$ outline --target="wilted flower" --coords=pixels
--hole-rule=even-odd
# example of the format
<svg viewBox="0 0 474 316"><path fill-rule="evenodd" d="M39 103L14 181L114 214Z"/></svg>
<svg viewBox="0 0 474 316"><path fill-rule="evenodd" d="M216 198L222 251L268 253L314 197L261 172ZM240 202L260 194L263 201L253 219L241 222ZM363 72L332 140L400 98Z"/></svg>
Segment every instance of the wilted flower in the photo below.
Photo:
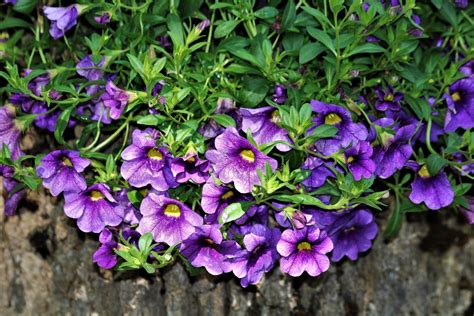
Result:
<svg viewBox="0 0 474 316"><path fill-rule="evenodd" d="M280 239L277 244L277 251L282 257L280 260L280 267L283 272L295 277L302 275L305 271L311 276L317 276L329 269L330 263L329 259L326 254L333 250L333 244L325 232L315 227L307 227L297 230L288 229L283 232Z"/></svg>
<svg viewBox="0 0 474 316"><path fill-rule="evenodd" d="M256 109L244 108L239 109L242 116L242 130L246 132L250 130L255 141L259 146L265 144L273 142L280 141L287 143L291 142L286 130L278 125L280 117L277 109L271 106ZM292 148L285 144L279 143L275 147L281 151L288 151Z"/></svg>
<svg viewBox="0 0 474 316"><path fill-rule="evenodd" d="M84 171L90 164L90 160L80 157L79 152L67 150L55 150L42 158L40 165L36 169L37 175L43 179L43 186L49 189L53 196L57 196L61 193L75 193L83 191L88 187L84 178L80 173Z"/></svg>
<svg viewBox="0 0 474 316"><path fill-rule="evenodd" d="M116 201L110 193L110 189L106 184L98 183L91 186L86 190L80 193L65 193L64 196L65 201L64 208L65 214L71 218L77 219L77 224L80 230L84 232L90 232L99 233L107 226L116 226L120 224L124 216L123 212L123 208L117 207Z"/></svg>
<svg viewBox="0 0 474 316"><path fill-rule="evenodd" d="M156 242L163 242L169 245L174 245L186 239L194 233L196 229L195 227L203 224L203 218L194 212L186 205L176 200L152 193L149 193L141 203L140 210L143 216L140 221L137 230L142 235L148 232L152 233L153 237Z"/></svg>
<svg viewBox="0 0 474 316"><path fill-rule="evenodd" d="M257 173L257 168L265 172L265 164L268 163L273 171L277 168L277 161L265 155L259 151L246 139L238 135L238 133L233 127L228 127L225 131L215 139L215 150L208 150L205 157L210 161L217 176L222 182L227 184L233 182L236 189L242 193L250 193L254 185L259 184L260 180Z"/></svg>

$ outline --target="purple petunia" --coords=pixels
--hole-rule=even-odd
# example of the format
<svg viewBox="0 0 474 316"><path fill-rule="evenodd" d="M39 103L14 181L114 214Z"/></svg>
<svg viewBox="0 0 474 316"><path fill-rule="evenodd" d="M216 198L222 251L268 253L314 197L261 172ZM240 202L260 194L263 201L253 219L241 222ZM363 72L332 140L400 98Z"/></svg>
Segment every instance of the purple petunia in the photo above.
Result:
<svg viewBox="0 0 474 316"><path fill-rule="evenodd" d="M341 212L315 211L313 212L318 227L327 232L334 245L332 256L332 260L336 262L340 261L345 255L351 260L357 260L358 254L369 250L372 246L372 241L376 236L378 232L378 227L371 212L364 210L348 210Z"/></svg>
<svg viewBox="0 0 474 316"><path fill-rule="evenodd" d="M121 174L132 186L140 188L149 184L158 191L165 191L172 187L177 186L172 173L169 163L171 157L169 153L166 149L156 145L159 135L158 131L148 128L143 131L137 129L133 131L132 140L132 144L125 148L121 155L124 161L121 168Z"/></svg>
<svg viewBox="0 0 474 316"><path fill-rule="evenodd" d="M298 230L287 229L282 233L281 238L277 244L277 251L282 257L280 260L280 267L283 272L295 277L302 275L305 271L311 276L317 276L329 269L330 263L329 259L326 254L333 250L333 243L326 233L315 227L309 227L307 226L302 229Z"/></svg>
<svg viewBox="0 0 474 316"><path fill-rule="evenodd" d="M83 77L84 77L90 81L96 81L102 79L103 75L102 67L104 66L105 59L103 55L98 62L93 61L94 57L91 54L87 55L77 63L76 68L77 73Z"/></svg>
<svg viewBox="0 0 474 316"><path fill-rule="evenodd" d="M118 203L117 208L123 208L123 211L120 212L124 214L123 222L130 225L134 225L138 224L142 216L139 211L133 205L130 201L128 197L127 191L124 189L121 190L115 193L114 197Z"/></svg>
<svg viewBox="0 0 474 316"><path fill-rule="evenodd" d="M175 175L176 182L180 183L184 183L191 180L193 182L197 184L201 184L207 181L209 177L209 170L210 166L208 161L199 159L196 153L189 152L183 157L179 157L172 160L170 164L174 177Z"/></svg>
<svg viewBox="0 0 474 316"><path fill-rule="evenodd" d="M322 154L327 156L336 153L341 149L347 147L351 144L354 145L361 141L366 140L368 134L367 130L363 124L353 122L349 111L339 106L331 104L326 104L322 102L314 100L310 102L312 110L318 114L313 120L315 124L312 128L308 130L309 134L314 128L324 124L331 125L337 128L338 130L337 134L333 137L320 139L316 141L315 146L316 150Z"/></svg>
<svg viewBox="0 0 474 316"><path fill-rule="evenodd" d="M260 184L260 180L258 176L257 169L265 171L265 164L268 163L272 170L276 170L278 164L276 160L265 155L259 151L246 139L238 135L238 132L232 127L227 127L225 131L215 139L215 150L208 150L205 157L210 161L217 176L222 182L227 184L233 182L236 190L242 193L250 193L254 185Z"/></svg>
<svg viewBox="0 0 474 316"><path fill-rule="evenodd" d="M378 98L375 104L375 108L379 111L388 111L386 110L399 111L400 109L400 102L404 96L402 93L394 91L392 86L387 86L385 93L379 86L375 91Z"/></svg>
<svg viewBox="0 0 474 316"><path fill-rule="evenodd" d="M250 130L255 141L259 146L265 144L278 141L290 143L290 139L286 130L278 125L280 117L277 109L271 106L256 109L244 108L239 109L242 116L242 130L246 132ZM279 151L288 151L291 149L288 145L280 143L275 146Z"/></svg>
<svg viewBox="0 0 474 316"><path fill-rule="evenodd" d="M474 78L474 59L472 59L461 66L459 70L467 76L467 77Z"/></svg>
<svg viewBox="0 0 474 316"><path fill-rule="evenodd" d="M469 0L454 0L455 5L459 8L463 9L467 8Z"/></svg>
<svg viewBox="0 0 474 316"><path fill-rule="evenodd" d="M228 260L242 249L240 247L234 240L223 240L219 225L203 225L196 228L195 232L182 242L180 249L180 253L189 260L190 263L195 267L204 267L211 275L218 275L232 271L233 264Z"/></svg>
<svg viewBox="0 0 474 316"><path fill-rule="evenodd" d="M331 162L323 160L317 157L312 156L308 156L304 162L301 167L302 170L309 170L310 172L309 176L304 180L302 182L303 185L313 189L318 188L325 184L328 177L335 178L336 176L333 169L339 171L339 169Z"/></svg>
<svg viewBox="0 0 474 316"><path fill-rule="evenodd" d="M107 226L116 226L120 224L124 216L123 212L123 208L117 207L116 201L110 193L110 189L106 184L98 183L91 186L81 193L65 193L64 196L65 200L64 209L66 215L71 218L77 219L77 224L80 230L84 232L90 232L99 233Z"/></svg>
<svg viewBox="0 0 474 316"><path fill-rule="evenodd" d="M111 17L110 13L106 12L105 12L98 16L95 16L94 19L97 23L102 24L107 24L111 21Z"/></svg>
<svg viewBox="0 0 474 316"><path fill-rule="evenodd" d="M257 284L262 278L265 273L271 270L278 259L280 257L277 251L276 246L282 234L278 228L269 228L263 225L255 224L250 229L245 235L243 239L243 243L245 247L245 251L241 252L241 254L233 260L234 264L232 271L237 277L241 279L240 282L243 287L247 287L250 284Z"/></svg>
<svg viewBox="0 0 474 316"><path fill-rule="evenodd" d="M409 196L411 201L416 204L424 203L429 209L436 210L450 205L454 199L454 191L445 172L441 171L435 175L431 175L426 165L416 168L417 172L417 176L411 185L412 191Z"/></svg>
<svg viewBox="0 0 474 316"><path fill-rule="evenodd" d="M448 109L446 113L444 129L447 132L454 132L458 127L466 130L474 127L474 79L470 78L466 78L457 81L450 86L447 94L443 95L448 105Z"/></svg>
<svg viewBox="0 0 474 316"><path fill-rule="evenodd" d="M118 261L117 256L114 251L118 246L118 243L114 240L112 232L108 229L104 229L99 236L99 240L101 245L94 253L92 258L95 263L100 267L104 269L112 269L116 265Z"/></svg>
<svg viewBox="0 0 474 316"><path fill-rule="evenodd" d="M18 159L22 154L20 147L20 130L15 119L16 115L15 110L12 106L7 105L0 107L0 145L5 144L9 150L12 158L14 160Z"/></svg>
<svg viewBox="0 0 474 316"><path fill-rule="evenodd" d="M4 212L6 216L13 216L17 210L19 202L26 196L26 190L22 189L16 190L18 183L17 181L13 179L14 173L14 168L10 166L4 165L0 165L0 177L3 177L3 186L4 208Z"/></svg>
<svg viewBox="0 0 474 316"><path fill-rule="evenodd" d="M169 245L174 245L186 239L195 232L195 227L203 224L203 220L201 216L194 212L186 205L176 200L160 195L153 193L149 193L142 202L140 206L140 211L143 216L140 221L137 230L142 235L148 232L151 232L156 242L163 242Z"/></svg>
<svg viewBox="0 0 474 316"><path fill-rule="evenodd" d="M76 193L85 190L87 186L85 179L80 173L84 171L90 164L89 160L81 157L77 151L63 150L55 150L42 158L40 165L36 169L37 175L42 178L44 187L48 188L53 196L57 196L61 193Z"/></svg>
<svg viewBox="0 0 474 316"><path fill-rule="evenodd" d="M76 4L74 4L67 7L54 7L44 6L43 11L47 19L51 21L51 25L49 31L50 35L56 40L64 36L67 31L77 24L77 18L83 8L83 6Z"/></svg>
<svg viewBox="0 0 474 316"><path fill-rule="evenodd" d="M114 120L119 119L121 115L128 103L130 99L130 97L127 91L121 89L116 86L112 81L108 81L106 85L106 91L101 95L101 99L103 103L105 108L108 109L109 116Z"/></svg>
<svg viewBox="0 0 474 316"><path fill-rule="evenodd" d="M274 93L272 97L272 99L275 103L280 104L284 104L288 98L286 86L279 84L277 84L274 89Z"/></svg>
<svg viewBox="0 0 474 316"><path fill-rule="evenodd" d="M369 142L362 141L344 152L346 165L356 181L358 181L362 178L370 178L374 173L376 169L376 166L371 157L373 153L373 150Z"/></svg>

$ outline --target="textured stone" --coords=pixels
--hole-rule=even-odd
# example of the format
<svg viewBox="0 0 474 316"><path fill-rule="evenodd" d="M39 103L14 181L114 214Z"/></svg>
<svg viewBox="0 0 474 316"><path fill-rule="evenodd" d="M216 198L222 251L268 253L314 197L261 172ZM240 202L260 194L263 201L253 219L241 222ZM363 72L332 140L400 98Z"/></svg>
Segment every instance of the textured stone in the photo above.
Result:
<svg viewBox="0 0 474 316"><path fill-rule="evenodd" d="M94 236L82 234L77 230L74 222L63 215L61 206L43 192L30 194L17 216L10 218L0 217L0 315L213 315L434 315L472 315L474 311L474 238L471 228L450 214L417 215L404 225L399 237L388 243L379 236L372 251L356 262L343 262L332 266L328 272L318 278L305 277L294 279L283 276L277 269L267 275L263 283L244 290L232 276L211 277L206 275L190 276L179 263L152 276L144 273L122 273L99 270L90 259L98 244Z"/></svg>

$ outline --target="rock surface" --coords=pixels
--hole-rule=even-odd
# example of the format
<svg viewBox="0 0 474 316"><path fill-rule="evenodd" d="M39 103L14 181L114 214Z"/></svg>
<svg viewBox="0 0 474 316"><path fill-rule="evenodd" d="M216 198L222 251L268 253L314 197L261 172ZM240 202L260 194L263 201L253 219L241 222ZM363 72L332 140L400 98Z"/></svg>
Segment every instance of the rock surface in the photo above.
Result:
<svg viewBox="0 0 474 316"><path fill-rule="evenodd" d="M379 236L372 251L354 263L346 262L332 266L329 271L319 278L286 278L276 268L259 287L242 289L236 280L230 276L211 278L207 276L190 277L179 263L155 276L101 271L90 260L98 244L92 237L79 233L74 223L63 215L61 205L43 192L31 193L16 217L6 218L0 213L0 315L201 315L439 315L474 315L474 235L471 228L455 218L437 214L421 215L404 225L399 236L388 244ZM4 207L0 201L0 211Z"/></svg>

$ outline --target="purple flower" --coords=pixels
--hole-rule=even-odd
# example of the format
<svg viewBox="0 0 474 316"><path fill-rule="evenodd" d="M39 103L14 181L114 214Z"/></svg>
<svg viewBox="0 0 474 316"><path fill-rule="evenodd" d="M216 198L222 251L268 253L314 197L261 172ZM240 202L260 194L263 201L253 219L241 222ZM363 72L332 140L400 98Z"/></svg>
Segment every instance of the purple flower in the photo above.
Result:
<svg viewBox="0 0 474 316"><path fill-rule="evenodd" d="M379 87L375 91L378 97L378 98L375 104L375 108L379 111L388 111L386 110L399 111L400 109L400 102L404 96L401 92L394 92L393 87L388 85L385 92Z"/></svg>
<svg viewBox="0 0 474 316"><path fill-rule="evenodd" d="M315 225L315 223L312 215L296 209L289 207L288 205L275 202L271 203L276 209L281 210L274 213L275 219L280 226L286 228L292 227L295 229L301 229L306 226L311 226Z"/></svg>
<svg viewBox="0 0 474 316"><path fill-rule="evenodd" d="M454 132L458 127L466 130L474 127L474 79L470 78L466 78L457 81L450 86L447 94L444 95L448 106L448 110L446 113L444 128L446 132Z"/></svg>
<svg viewBox="0 0 474 316"><path fill-rule="evenodd" d="M174 179L169 164L170 156L167 150L161 147L157 147L156 143L159 137L159 132L148 127L144 132L137 129L133 131L132 140L132 144L125 148L121 155L124 161L121 168L121 174L132 186L140 188L149 184L158 191L165 191L172 187L178 186Z"/></svg>
<svg viewBox="0 0 474 316"><path fill-rule="evenodd" d="M233 182L236 190L242 193L251 193L253 185L260 184L260 180L257 173L257 168L265 172L265 163L268 163L273 171L276 170L278 164L276 160L265 155L259 151L246 139L238 135L238 132L232 127L227 127L225 131L215 139L215 150L208 150L205 157L213 164L213 168L217 176L222 182L227 184Z"/></svg>
<svg viewBox="0 0 474 316"><path fill-rule="evenodd" d="M103 103L105 108L109 110L110 119L111 118L115 120L119 119L122 113L127 105L129 101L129 96L127 92L117 87L112 81L108 81L106 85L106 92L102 94L101 99Z"/></svg>
<svg viewBox="0 0 474 316"><path fill-rule="evenodd" d="M280 121L280 117L277 109L273 107L269 106L256 109L243 108L239 109L242 116L242 131L246 132L250 130L255 141L259 146L268 143L279 141L290 143L290 139L286 130L277 125ZM288 151L291 149L288 145L279 143L275 147L281 151Z"/></svg>
<svg viewBox="0 0 474 316"><path fill-rule="evenodd" d="M455 5L459 8L463 8L461 9L467 8L469 0L454 0Z"/></svg>
<svg viewBox="0 0 474 316"><path fill-rule="evenodd" d="M11 154L11 158L14 160L18 159L22 154L20 147L20 130L17 124L15 119L16 115L15 110L13 107L7 105L0 107L0 145L5 144L9 150Z"/></svg>
<svg viewBox="0 0 474 316"><path fill-rule="evenodd" d="M460 71L466 75L467 77L474 78L474 59L472 59L460 67Z"/></svg>
<svg viewBox="0 0 474 316"><path fill-rule="evenodd" d="M280 267L282 271L294 277L298 277L305 271L311 276L316 276L328 270L330 265L329 258L325 255L333 250L333 244L325 232L315 227L306 227L302 229L298 230L287 229L282 233L281 238L277 244L277 251L282 257L280 260Z"/></svg>
<svg viewBox="0 0 474 316"><path fill-rule="evenodd" d="M195 227L203 224L203 218L194 212L184 204L176 200L162 196L150 192L141 203L140 210L143 216L139 223L137 230L142 235L148 232L151 232L156 242L163 242L169 245L174 245L186 239L195 232Z"/></svg>
<svg viewBox="0 0 474 316"><path fill-rule="evenodd" d="M338 170L332 162L328 162L321 159L317 157L312 156L308 156L304 162L301 167L302 170L310 170L311 172L308 177L302 181L302 184L310 188L314 189L319 187L326 183L327 177L335 178L336 176L331 168Z"/></svg>
<svg viewBox="0 0 474 316"><path fill-rule="evenodd" d="M94 104L86 104L80 105L77 109L77 114L87 117L92 120L96 121L100 120L102 123L106 124L110 124L112 121L107 110L104 106L103 102L101 101L98 102Z"/></svg>
<svg viewBox="0 0 474 316"><path fill-rule="evenodd" d="M112 232L106 228L100 233L99 238L101 245L98 250L94 252L93 257L93 262L97 263L98 266L104 269L111 269L118 263L117 256L114 251L118 246L118 242L114 241Z"/></svg>
<svg viewBox="0 0 474 316"><path fill-rule="evenodd" d="M201 32L206 29L206 28L210 26L210 22L211 23L209 19L204 19L206 20L202 20L196 27L196 29L200 32Z"/></svg>
<svg viewBox="0 0 474 316"><path fill-rule="evenodd" d="M418 171L415 179L411 185L412 191L409 196L411 201L416 204L424 203L429 209L436 210L449 205L454 201L454 192L452 187L445 172L441 171L436 175L431 175L428 170L427 166L423 165Z"/></svg>
<svg viewBox="0 0 474 316"><path fill-rule="evenodd" d="M57 121L62 111L58 110L47 113L49 110L45 102L34 102L31 109L31 113L38 114L34 121L35 125L40 128L47 130L54 133L56 127ZM76 123L72 118L68 122L68 127L73 127Z"/></svg>
<svg viewBox="0 0 474 316"><path fill-rule="evenodd" d="M0 177L3 177L4 212L6 216L13 216L17 209L19 203L26 195L26 189L15 190L19 183L13 179L14 171L15 171L13 167L5 165L0 165Z"/></svg>
<svg viewBox="0 0 474 316"><path fill-rule="evenodd" d="M201 196L201 206L204 212L211 215L206 216L205 219L206 223L217 223L218 217L222 211L224 209L229 205L236 202L245 201L250 199L249 196L243 195L238 192L234 189L221 185L217 185L211 177L204 185Z"/></svg>
<svg viewBox="0 0 474 316"><path fill-rule="evenodd" d="M372 246L372 241L376 236L378 232L378 227L374 220L372 213L366 210L349 210L341 212L313 211L318 228L325 230L335 246L332 253L332 260L336 262L340 261L345 255L351 260L357 260L358 254L369 250Z"/></svg>
<svg viewBox="0 0 474 316"><path fill-rule="evenodd" d="M107 24L111 21L111 17L110 13L106 12L104 12L99 16L95 16L94 19L97 23L102 24Z"/></svg>
<svg viewBox="0 0 474 316"><path fill-rule="evenodd" d="M416 125L408 125L398 129L395 135L388 137L383 145L379 145L374 148L372 159L375 162L376 168L375 174L383 179L390 177L398 170L402 169L411 156L413 151L411 146L408 141L411 138L415 131Z"/></svg>
<svg viewBox="0 0 474 316"><path fill-rule="evenodd" d="M337 128L338 130L337 134L332 137L317 140L315 144L316 149L322 154L327 156L337 152L341 149L347 147L351 144L354 145L360 141L366 140L368 133L364 125L353 123L350 112L347 110L339 106L331 104L326 104L322 102L314 100L310 100L311 107L314 112L318 113L318 116L312 121L316 124L307 132L310 132L317 127L324 124L331 125Z"/></svg>
<svg viewBox="0 0 474 316"><path fill-rule="evenodd" d="M107 226L116 226L120 224L124 216L123 212L123 208L117 207L116 201L110 193L110 189L106 184L98 183L91 186L86 190L80 193L64 193L65 202L64 209L66 215L71 218L78 219L77 224L80 230L84 232L90 232L99 233Z"/></svg>
<svg viewBox="0 0 474 316"><path fill-rule="evenodd" d="M119 211L124 214L123 222L130 225L134 225L138 224L142 216L140 213L133 205L129 200L127 190L123 189L116 193L115 194L115 198L117 202L118 203L117 208L123 208L123 211Z"/></svg>
<svg viewBox="0 0 474 316"><path fill-rule="evenodd" d="M235 259L234 262L233 273L242 280L240 282L243 287L246 287L250 284L257 284L262 278L265 273L271 270L278 259L280 257L277 251L276 246L281 236L281 231L277 228L272 229L260 224L256 224L250 228L249 232L244 236L243 241L245 248L245 250L240 257Z"/></svg>
<svg viewBox="0 0 474 316"><path fill-rule="evenodd" d="M84 178L80 173L84 171L90 164L89 159L81 158L78 151L62 150L55 150L42 158L40 165L36 169L37 175L43 179L43 186L49 189L53 196L57 196L61 193L75 193L83 191L88 187Z"/></svg>
<svg viewBox="0 0 474 316"><path fill-rule="evenodd" d="M466 198L469 204L469 209L463 208L461 208L461 211L465 217L469 225L474 225L474 197L468 196Z"/></svg>
<svg viewBox="0 0 474 316"><path fill-rule="evenodd" d="M268 207L265 205L253 205L248 208L244 215L238 219L234 221L234 223L231 227L232 232L241 235L246 235L251 229L255 224L261 224L268 227L269 218L268 213Z"/></svg>
<svg viewBox="0 0 474 316"><path fill-rule="evenodd" d="M196 153L188 152L183 158L179 157L172 160L170 164L174 177L175 175L176 182L180 183L184 183L190 180L197 184L201 184L206 182L209 177L209 162L206 160L200 160Z"/></svg>
<svg viewBox="0 0 474 316"><path fill-rule="evenodd" d="M64 36L67 31L77 24L77 19L80 9L80 5L74 4L67 7L54 7L44 6L43 11L45 15L51 22L51 24L49 32L54 39L58 39L63 36Z"/></svg>
<svg viewBox="0 0 474 316"><path fill-rule="evenodd" d="M102 79L103 75L103 72L101 68L104 66L105 59L103 55L98 63L96 63L92 60L93 56L89 54L79 61L80 62L76 65L77 73L83 77L87 78L90 81L96 81Z"/></svg>
<svg viewBox="0 0 474 316"><path fill-rule="evenodd" d="M232 271L232 265L229 261L229 256L232 256L240 251L240 247L234 240L223 240L219 225L203 225L196 228L195 232L182 242L180 249L181 254L188 259L191 264L195 267L204 267L211 275L218 275Z"/></svg>
<svg viewBox="0 0 474 316"><path fill-rule="evenodd" d="M279 84L277 84L274 89L274 93L272 97L272 99L275 103L280 104L284 104L288 98L286 86Z"/></svg>
<svg viewBox="0 0 474 316"><path fill-rule="evenodd" d="M373 150L369 142L363 141L350 148L344 152L345 158L346 163L349 170L352 174L355 180L359 181L362 177L368 179L373 175L376 169L376 166L371 157L373 153Z"/></svg>
<svg viewBox="0 0 474 316"><path fill-rule="evenodd" d="M220 134L224 131L224 128L220 125L214 120L213 119L209 119L204 125L200 127L199 132L201 134L207 139L211 139L214 138Z"/></svg>

